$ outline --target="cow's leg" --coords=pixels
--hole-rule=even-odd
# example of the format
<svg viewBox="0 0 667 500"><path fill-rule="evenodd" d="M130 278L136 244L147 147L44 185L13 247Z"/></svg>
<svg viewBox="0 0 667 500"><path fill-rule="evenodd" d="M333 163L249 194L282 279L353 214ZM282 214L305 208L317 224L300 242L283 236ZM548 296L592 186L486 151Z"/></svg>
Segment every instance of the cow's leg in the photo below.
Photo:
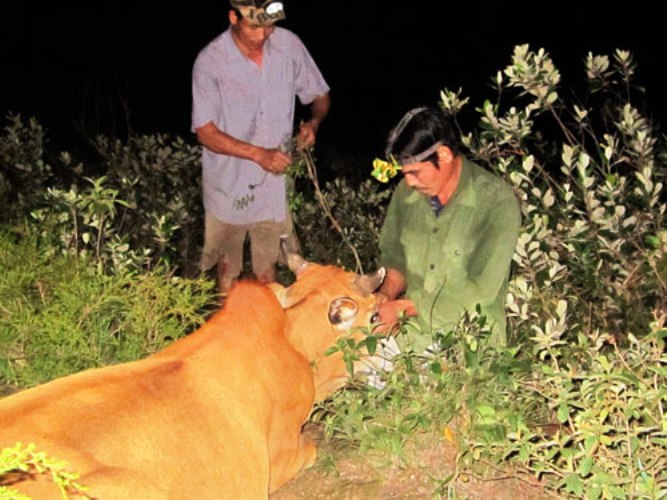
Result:
<svg viewBox="0 0 667 500"><path fill-rule="evenodd" d="M310 437L302 434L296 439L290 441L295 445L292 447L285 447L273 453L271 458L270 479L269 491L273 492L291 479L300 471L311 466L315 461L317 455L316 446Z"/></svg>
<svg viewBox="0 0 667 500"><path fill-rule="evenodd" d="M317 457L317 449L315 444L309 436L302 434L301 437L301 455L303 459L300 469L304 469L312 466L315 461Z"/></svg>

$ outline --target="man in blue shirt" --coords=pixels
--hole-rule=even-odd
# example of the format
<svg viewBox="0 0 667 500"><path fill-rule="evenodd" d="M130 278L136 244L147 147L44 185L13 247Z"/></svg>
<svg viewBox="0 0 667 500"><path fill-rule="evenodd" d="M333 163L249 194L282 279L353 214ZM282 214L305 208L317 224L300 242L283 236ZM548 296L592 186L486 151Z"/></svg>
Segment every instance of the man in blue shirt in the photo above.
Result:
<svg viewBox="0 0 667 500"><path fill-rule="evenodd" d="M203 147L203 195L205 211L205 241L199 268L207 270L217 265L218 290L223 295L238 277L243 265L243 245L246 235L250 235L253 271L259 282L275 281L275 263L280 259L280 235L294 235L287 206L284 172L292 160L286 145L292 139L296 96L302 104L310 104L312 118L301 124L297 137L300 147L307 147L314 143L319 125L328 113L330 105L329 87L304 45L294 33L273 24L285 17L282 3L274 0L231 0L228 29L206 46L199 54L193 67L193 95L192 128Z"/></svg>

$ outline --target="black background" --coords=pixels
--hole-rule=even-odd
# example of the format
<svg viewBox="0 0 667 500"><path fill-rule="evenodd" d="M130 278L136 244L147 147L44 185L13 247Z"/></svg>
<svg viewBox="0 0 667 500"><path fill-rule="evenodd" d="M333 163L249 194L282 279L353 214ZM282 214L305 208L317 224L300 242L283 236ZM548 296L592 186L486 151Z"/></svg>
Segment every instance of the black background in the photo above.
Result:
<svg viewBox="0 0 667 500"><path fill-rule="evenodd" d="M565 88L583 84L583 60L588 52L610 54L616 47L632 51L639 66L638 81L646 87L647 101L656 120L664 123L666 103L663 89L664 17L646 2L633 2L620 9L607 4L540 2L528 3L498 2L488 5L472 2L409 2L391 6L386 2L333 2L284 0L288 19L281 24L300 35L331 86L332 112L320 131L318 150L334 149L344 154L370 154L381 151L388 130L409 107L437 103L441 88L459 89L472 98L473 108L485 97L494 97L488 85L492 77L509 63L514 45L526 43L549 51L561 72ZM167 3L137 2L133 7L116 3L90 3L82 8L56 2L42 6L23 3L11 13L5 2L1 35L2 86L0 109L37 117L47 128L52 141L66 150L75 146L78 132L122 133L128 121L133 130L143 133L166 132L190 136L191 69L198 50L227 27L228 3L222 2L195 2L168 7Z"/></svg>

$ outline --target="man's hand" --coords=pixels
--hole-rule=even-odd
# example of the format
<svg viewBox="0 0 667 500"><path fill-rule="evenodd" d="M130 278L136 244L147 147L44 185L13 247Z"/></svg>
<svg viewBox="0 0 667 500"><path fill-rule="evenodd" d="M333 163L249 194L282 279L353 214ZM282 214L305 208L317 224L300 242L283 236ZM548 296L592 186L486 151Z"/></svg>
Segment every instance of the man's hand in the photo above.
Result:
<svg viewBox="0 0 667 500"><path fill-rule="evenodd" d="M315 122L311 120L312 121L302 122L296 140L297 144L296 145L298 149L304 149L314 145L316 138L317 130L317 126Z"/></svg>
<svg viewBox="0 0 667 500"><path fill-rule="evenodd" d="M259 155L256 162L266 171L275 174L282 174L292 162L291 156L277 149L263 149Z"/></svg>
<svg viewBox="0 0 667 500"><path fill-rule="evenodd" d="M379 325L375 328L374 333L384 333L391 334L397 326L400 318L405 317L413 317L418 315L413 301L409 299L399 299L397 300L387 300L380 303L378 309L379 319L378 321Z"/></svg>
<svg viewBox="0 0 667 500"><path fill-rule="evenodd" d="M268 149L242 141L222 131L212 121L196 129L197 137L200 143L205 147L214 153L232 156L240 158L247 159L256 163L263 169L268 172L275 174L282 174L292 162L291 156L277 149Z"/></svg>

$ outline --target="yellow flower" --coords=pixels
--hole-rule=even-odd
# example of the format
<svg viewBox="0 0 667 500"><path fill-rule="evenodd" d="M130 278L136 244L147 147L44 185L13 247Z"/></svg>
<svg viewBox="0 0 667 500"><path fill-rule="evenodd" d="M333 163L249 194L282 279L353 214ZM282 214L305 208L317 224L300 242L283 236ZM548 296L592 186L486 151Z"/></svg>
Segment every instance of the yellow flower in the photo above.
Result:
<svg viewBox="0 0 667 500"><path fill-rule="evenodd" d="M455 433L449 425L448 425L444 427L443 433L445 440L451 443L456 443L456 435Z"/></svg>
<svg viewBox="0 0 667 500"><path fill-rule="evenodd" d="M393 157L390 157L390 162L383 160L379 158L374 159L373 164L373 168L371 175L379 181L385 183L395 176L401 169L400 165L396 161Z"/></svg>

